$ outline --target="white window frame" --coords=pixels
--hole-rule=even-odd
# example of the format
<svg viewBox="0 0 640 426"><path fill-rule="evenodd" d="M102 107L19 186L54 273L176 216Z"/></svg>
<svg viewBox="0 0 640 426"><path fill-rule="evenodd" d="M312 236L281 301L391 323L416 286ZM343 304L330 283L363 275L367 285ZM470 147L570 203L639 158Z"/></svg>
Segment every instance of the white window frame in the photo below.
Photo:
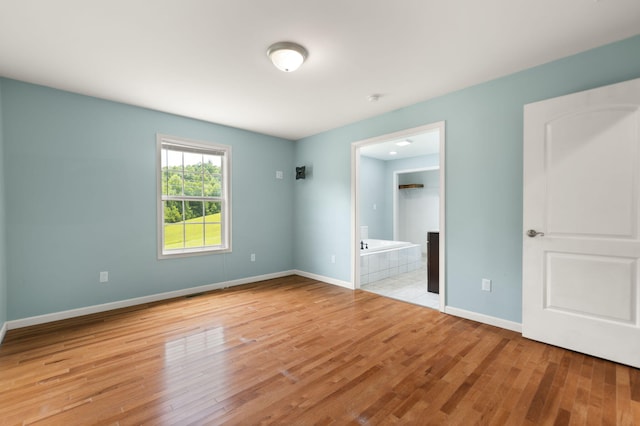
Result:
<svg viewBox="0 0 640 426"><path fill-rule="evenodd" d="M231 186L230 182L231 176L231 146L204 142L161 134L157 134L156 146L157 198L157 235L158 259L164 259L208 254L227 253L232 251L231 238ZM187 150L196 150L205 153L217 154L223 151L222 164L222 196L214 199L221 202L221 246L211 246L164 250L164 206L163 201L168 198L162 194L162 147L167 144L179 147L183 147ZM207 197L198 197L182 196L187 199L207 201Z"/></svg>

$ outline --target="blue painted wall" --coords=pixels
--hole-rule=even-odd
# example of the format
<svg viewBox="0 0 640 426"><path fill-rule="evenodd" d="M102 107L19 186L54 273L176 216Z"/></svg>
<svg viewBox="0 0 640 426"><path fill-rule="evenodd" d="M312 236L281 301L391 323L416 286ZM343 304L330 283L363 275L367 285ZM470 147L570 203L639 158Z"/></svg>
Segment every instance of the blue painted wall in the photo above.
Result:
<svg viewBox="0 0 640 426"><path fill-rule="evenodd" d="M17 319L236 279L293 269L293 142L250 132L10 80L1 79L4 132L5 181L12 183L6 186L6 213L8 280L8 320ZM156 213L156 132L232 146L232 197L233 253L164 260L157 260ZM109 283L98 284L99 271L109 271ZM285 171L284 180L275 180L275 170ZM256 263L250 262L250 253L256 253Z"/></svg>
<svg viewBox="0 0 640 426"><path fill-rule="evenodd" d="M5 173L6 167L4 163L4 149L2 103L2 87L0 83L0 328L4 325L7 319L7 311L8 307L7 294L6 256L6 226L5 213L6 209L5 188Z"/></svg>
<svg viewBox="0 0 640 426"><path fill-rule="evenodd" d="M294 183L294 262L296 269L344 281L350 282L351 261L350 256L351 249L350 232L350 170L349 145L339 138L324 137L320 136L318 140L311 138L296 142L294 150L295 154L295 164L299 166L306 165L309 172L305 180L299 180ZM331 263L331 255L336 255L336 263ZM352 140L364 139L362 136Z"/></svg>
<svg viewBox="0 0 640 426"><path fill-rule="evenodd" d="M516 322L521 322L522 165L523 106L528 103L622 81L640 77L640 36L628 39L385 114L300 140L296 145L296 163L313 163L315 177L304 185L295 185L295 263L298 269L346 281L350 280L350 143L405 129L446 120L446 240L447 305ZM493 279L492 293L481 292L481 278ZM329 264L326 257L330 251L338 255L336 264Z"/></svg>
<svg viewBox="0 0 640 426"><path fill-rule="evenodd" d="M392 189L386 184L385 161L369 157L360 156L360 225L364 225L368 226L368 238L377 239L384 239L388 240L392 239L392 226L389 234L388 216L386 215L387 205L390 198L388 194Z"/></svg>

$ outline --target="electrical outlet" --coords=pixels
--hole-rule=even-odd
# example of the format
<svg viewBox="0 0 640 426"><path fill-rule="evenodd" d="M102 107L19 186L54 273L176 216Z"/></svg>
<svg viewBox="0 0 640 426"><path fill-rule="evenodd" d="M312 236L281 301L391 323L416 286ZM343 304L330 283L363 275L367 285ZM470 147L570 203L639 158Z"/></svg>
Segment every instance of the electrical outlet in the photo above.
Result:
<svg viewBox="0 0 640 426"><path fill-rule="evenodd" d="M482 290L484 291L491 292L491 280L489 279L482 279Z"/></svg>
<svg viewBox="0 0 640 426"><path fill-rule="evenodd" d="M99 281L100 283L104 283L108 282L108 271L101 271L99 274Z"/></svg>
<svg viewBox="0 0 640 426"><path fill-rule="evenodd" d="M336 255L334 254L332 255L331 256L331 263L334 264L335 264L336 260Z"/></svg>
<svg viewBox="0 0 640 426"><path fill-rule="evenodd" d="M283 171L276 171L276 179L283 179Z"/></svg>
<svg viewBox="0 0 640 426"><path fill-rule="evenodd" d="M251 262L255 262L256 261L256 257L255 253L252 253L250 257Z"/></svg>

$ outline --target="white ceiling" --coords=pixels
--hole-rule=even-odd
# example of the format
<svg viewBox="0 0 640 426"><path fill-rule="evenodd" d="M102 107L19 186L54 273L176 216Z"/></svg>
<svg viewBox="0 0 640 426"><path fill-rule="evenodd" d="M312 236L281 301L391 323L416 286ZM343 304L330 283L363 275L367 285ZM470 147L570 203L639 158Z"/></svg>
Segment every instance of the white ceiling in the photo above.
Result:
<svg viewBox="0 0 640 426"><path fill-rule="evenodd" d="M360 154L364 156L386 161L391 160L395 160L419 156L439 153L440 133L438 129L406 138L396 139L390 141L377 143L364 146L360 148ZM401 146L397 146L396 143L407 140L410 141L411 145ZM390 154L394 152L397 154Z"/></svg>
<svg viewBox="0 0 640 426"><path fill-rule="evenodd" d="M0 75L11 78L274 135L294 140L393 110L437 96L640 33L640 0L627 0L205 0L0 0ZM271 65L265 54L268 45L278 41L296 41L309 49L309 60L295 73L283 73ZM367 102L367 95L382 94L378 103Z"/></svg>

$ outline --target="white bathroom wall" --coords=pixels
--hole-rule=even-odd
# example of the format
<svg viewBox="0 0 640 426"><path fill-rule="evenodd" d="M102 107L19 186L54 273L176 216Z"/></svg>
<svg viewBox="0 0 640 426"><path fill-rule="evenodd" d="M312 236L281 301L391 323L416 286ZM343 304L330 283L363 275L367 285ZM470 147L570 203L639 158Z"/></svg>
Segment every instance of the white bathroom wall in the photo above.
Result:
<svg viewBox="0 0 640 426"><path fill-rule="evenodd" d="M422 245L422 253L426 255L426 245L427 231L439 231L439 170L431 170L418 172L398 173L398 184L423 184L424 188L406 189L398 190L398 211L398 235L396 239Z"/></svg>
<svg viewBox="0 0 640 426"><path fill-rule="evenodd" d="M394 204L397 200L393 199L399 195L398 192L396 178L396 174L414 170L419 170L439 168L439 154L435 154L427 155L387 161L385 163L385 193L385 221L388 231L389 239L399 239L399 234L397 228L394 223L395 209Z"/></svg>

